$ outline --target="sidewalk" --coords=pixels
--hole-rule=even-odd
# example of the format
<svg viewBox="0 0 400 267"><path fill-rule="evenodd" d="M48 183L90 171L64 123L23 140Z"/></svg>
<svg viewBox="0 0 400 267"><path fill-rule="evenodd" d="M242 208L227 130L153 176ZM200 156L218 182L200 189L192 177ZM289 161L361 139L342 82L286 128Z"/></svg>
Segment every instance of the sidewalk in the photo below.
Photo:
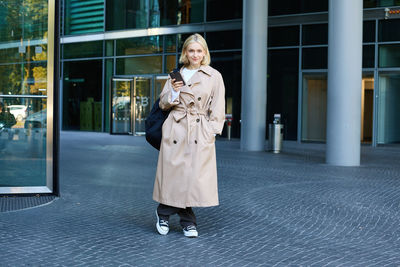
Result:
<svg viewBox="0 0 400 267"><path fill-rule="evenodd" d="M151 199L158 152L145 142L144 137L117 136L101 133L61 132L61 163L60 167L61 197L44 206L18 211L0 213L0 266L301 266L400 266L400 146L374 148L362 146L362 167L335 167L324 164L324 144L299 144L295 142L285 142L283 154L274 154L263 152L240 152L238 141L217 141L220 207L194 209L198 219L199 239L188 239L183 236L177 217L172 217L170 233L166 236L156 234L154 210L157 204Z"/></svg>

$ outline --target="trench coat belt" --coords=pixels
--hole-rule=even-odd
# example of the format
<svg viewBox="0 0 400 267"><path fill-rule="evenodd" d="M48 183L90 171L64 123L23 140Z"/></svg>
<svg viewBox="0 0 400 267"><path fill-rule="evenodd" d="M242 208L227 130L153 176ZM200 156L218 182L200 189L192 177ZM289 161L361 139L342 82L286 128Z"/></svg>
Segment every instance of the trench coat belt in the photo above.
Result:
<svg viewBox="0 0 400 267"><path fill-rule="evenodd" d="M178 122L182 119L186 117L187 121L187 141L189 145L190 131L191 127L190 126L190 119L195 116L201 116L201 115L205 116L207 115L205 111L200 111L196 109L190 109L178 108L173 110L173 115L174 119Z"/></svg>

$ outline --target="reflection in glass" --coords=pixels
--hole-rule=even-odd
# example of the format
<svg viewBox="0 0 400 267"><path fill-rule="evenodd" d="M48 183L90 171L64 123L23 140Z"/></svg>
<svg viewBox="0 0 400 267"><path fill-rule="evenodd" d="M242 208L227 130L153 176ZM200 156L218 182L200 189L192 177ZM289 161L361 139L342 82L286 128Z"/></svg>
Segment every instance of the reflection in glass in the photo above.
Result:
<svg viewBox="0 0 400 267"><path fill-rule="evenodd" d="M364 21L363 24L363 42L375 42L375 21Z"/></svg>
<svg viewBox="0 0 400 267"><path fill-rule="evenodd" d="M157 74L162 73L162 56L143 56L145 57L122 58L118 58L116 62L116 75L123 75L146 74Z"/></svg>
<svg viewBox="0 0 400 267"><path fill-rule="evenodd" d="M137 77L134 80L135 84L134 85L134 94L135 104L134 117L135 115L134 134L137 135L145 135L145 121L150 112L151 108L150 102L151 90L151 78Z"/></svg>
<svg viewBox="0 0 400 267"><path fill-rule="evenodd" d="M153 98L153 103L155 102L157 98L159 98L160 95L162 90L164 87L166 80L167 82L168 76L156 76L155 79L155 88Z"/></svg>
<svg viewBox="0 0 400 267"><path fill-rule="evenodd" d="M373 8L380 7L395 6L399 6L400 4L400 0L365 0L363 1L364 5L364 8Z"/></svg>
<svg viewBox="0 0 400 267"><path fill-rule="evenodd" d="M5 186L9 187L18 186L46 186L46 129L47 124L46 99L36 98L4 98L0 97L0 187Z"/></svg>
<svg viewBox="0 0 400 267"><path fill-rule="evenodd" d="M379 48L379 67L400 67L400 45L380 45Z"/></svg>
<svg viewBox="0 0 400 267"><path fill-rule="evenodd" d="M168 55L166 56L165 57L165 73L169 73L170 72L174 69L176 68L176 56L174 55Z"/></svg>
<svg viewBox="0 0 400 267"><path fill-rule="evenodd" d="M326 141L326 122L327 100L327 74L319 74L317 75L304 75L303 80L302 109L302 141Z"/></svg>
<svg viewBox="0 0 400 267"><path fill-rule="evenodd" d="M362 68L372 68L374 67L375 59L375 46L373 45L364 45L363 48Z"/></svg>
<svg viewBox="0 0 400 267"><path fill-rule="evenodd" d="M400 31L398 30L400 26L400 19L390 19L388 20L380 20L379 23L378 35L379 37L379 42L400 41Z"/></svg>
<svg viewBox="0 0 400 267"><path fill-rule="evenodd" d="M163 40L162 36L151 36L147 37L143 37L124 39L116 40L116 52L117 56L143 54L158 53L162 52L162 40Z"/></svg>
<svg viewBox="0 0 400 267"><path fill-rule="evenodd" d="M150 0L150 27L157 27L169 25L176 25L187 24L192 23L203 22L204 18L204 0Z"/></svg>
<svg viewBox="0 0 400 267"><path fill-rule="evenodd" d="M165 52L176 52L176 35L166 35L165 38Z"/></svg>
<svg viewBox="0 0 400 267"><path fill-rule="evenodd" d="M103 31L104 23L104 0L92 0L88 1L72 0L65 0L65 34L67 35L89 33Z"/></svg>
<svg viewBox="0 0 400 267"><path fill-rule="evenodd" d="M396 73L382 73L379 77L379 89L378 120L378 144L399 143L400 141L400 105L398 104L400 101L400 74Z"/></svg>
<svg viewBox="0 0 400 267"><path fill-rule="evenodd" d="M112 79L112 106L111 110L112 128L112 133L116 134L127 133L131 132L131 89L133 81L129 79Z"/></svg>
<svg viewBox="0 0 400 267"><path fill-rule="evenodd" d="M207 31L206 37L209 50L214 50L235 49L241 49L242 47L242 31L240 30L235 30L231 31L208 32Z"/></svg>
<svg viewBox="0 0 400 267"><path fill-rule="evenodd" d="M269 6L268 10L270 16L283 15L303 13L320 12L324 12L328 11L328 0L287 0L285 1L269 1Z"/></svg>

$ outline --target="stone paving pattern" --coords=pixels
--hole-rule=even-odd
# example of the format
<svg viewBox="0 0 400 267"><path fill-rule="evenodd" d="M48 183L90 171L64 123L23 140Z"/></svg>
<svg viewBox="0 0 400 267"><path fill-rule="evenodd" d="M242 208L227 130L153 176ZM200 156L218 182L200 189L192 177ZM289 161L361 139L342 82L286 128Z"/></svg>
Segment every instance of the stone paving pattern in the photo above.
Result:
<svg viewBox="0 0 400 267"><path fill-rule="evenodd" d="M240 151L238 141L217 140L217 153L219 180L220 206L209 208L194 208L198 221L199 239L184 238L176 216L171 218L171 231L166 237L156 234L154 211L157 205L151 198L158 152L145 143L144 137L113 136L103 133L89 133L61 132L61 161L60 165L61 197L44 206L18 211L0 213L0 266L400 266L400 146L377 147L362 146L362 167L335 167L324 164L324 144L299 144L295 142L285 142L283 154Z"/></svg>

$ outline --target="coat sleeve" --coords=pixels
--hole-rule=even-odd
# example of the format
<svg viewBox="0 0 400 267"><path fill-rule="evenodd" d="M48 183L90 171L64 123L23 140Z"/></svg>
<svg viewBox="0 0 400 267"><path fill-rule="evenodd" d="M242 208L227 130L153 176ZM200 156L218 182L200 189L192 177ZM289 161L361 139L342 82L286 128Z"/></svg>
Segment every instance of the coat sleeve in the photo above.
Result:
<svg viewBox="0 0 400 267"><path fill-rule="evenodd" d="M210 110L210 120L209 120L211 128L214 134L221 134L224 126L225 120L225 89L223 80L222 75L218 72L216 82L213 89L212 98L210 107L209 112Z"/></svg>
<svg viewBox="0 0 400 267"><path fill-rule="evenodd" d="M180 103L180 98L178 97L173 100L172 99L172 91L170 90L173 90L171 83L171 79L169 78L168 78L160 95L160 100L159 105L162 110L168 110L177 105Z"/></svg>

